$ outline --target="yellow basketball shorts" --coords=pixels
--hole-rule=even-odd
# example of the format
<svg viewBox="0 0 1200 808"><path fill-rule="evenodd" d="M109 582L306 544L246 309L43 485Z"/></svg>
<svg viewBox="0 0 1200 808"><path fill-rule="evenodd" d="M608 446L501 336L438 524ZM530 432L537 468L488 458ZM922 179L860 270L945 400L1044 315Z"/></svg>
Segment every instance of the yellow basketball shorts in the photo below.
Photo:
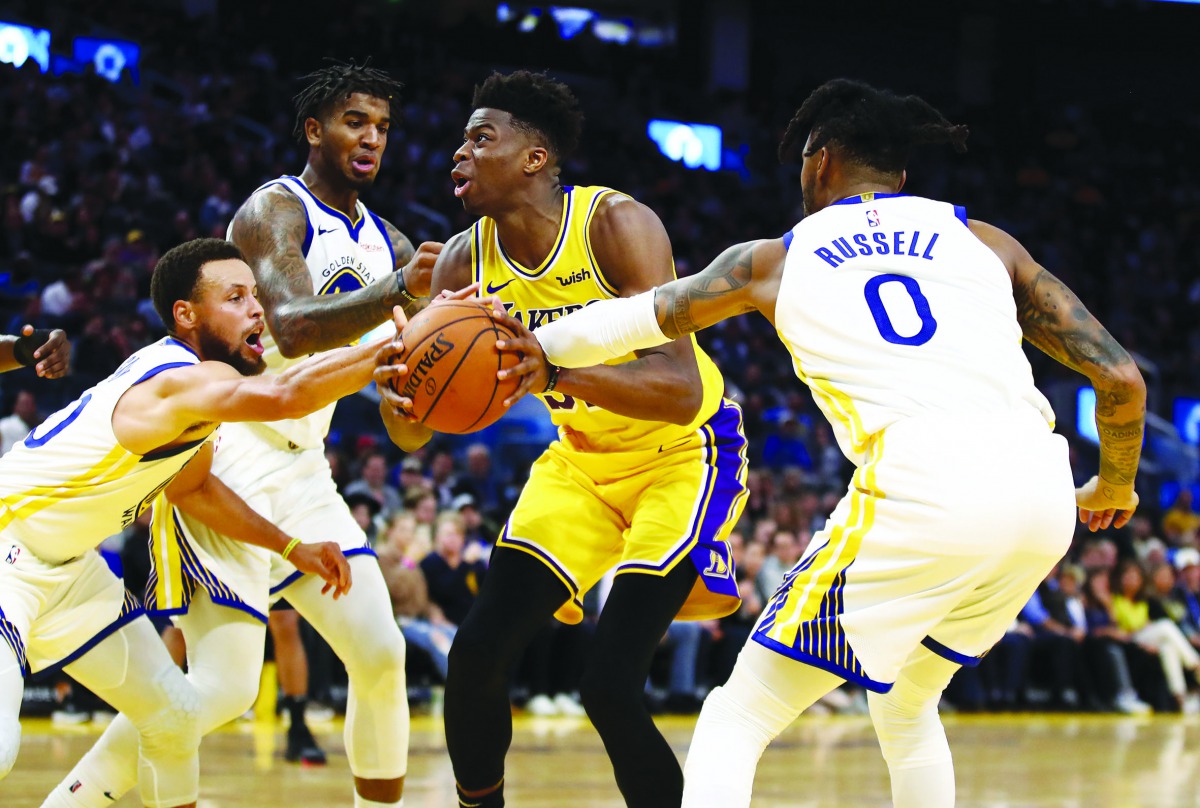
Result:
<svg viewBox="0 0 1200 808"><path fill-rule="evenodd" d="M740 515L745 501L747 460L740 408L724 400L712 418L688 437L653 449L624 452L578 452L555 442L533 465L529 479L496 545L526 552L542 561L567 586L569 597L555 614L560 621L572 624L582 621L582 596L612 568L619 574L637 573L664 576L681 563L694 563L700 578L679 615L682 619L710 619L733 613L740 604L727 537Z"/></svg>

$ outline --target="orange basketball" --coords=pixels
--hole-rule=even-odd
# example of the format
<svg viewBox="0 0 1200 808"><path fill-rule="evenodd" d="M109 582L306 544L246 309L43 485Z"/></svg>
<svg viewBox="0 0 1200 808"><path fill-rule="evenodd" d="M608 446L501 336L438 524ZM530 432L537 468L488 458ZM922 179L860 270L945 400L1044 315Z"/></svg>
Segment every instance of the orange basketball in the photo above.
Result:
<svg viewBox="0 0 1200 808"><path fill-rule="evenodd" d="M488 307L476 300L461 300L430 306L413 317L401 333L405 352L399 360L409 367L408 378L392 389L413 401L413 412L420 422L438 432L461 434L477 431L494 423L505 411L503 401L517 389L518 378L498 380L497 371L515 366L520 359L517 354L499 352L495 347L496 340L516 336L490 316Z"/></svg>

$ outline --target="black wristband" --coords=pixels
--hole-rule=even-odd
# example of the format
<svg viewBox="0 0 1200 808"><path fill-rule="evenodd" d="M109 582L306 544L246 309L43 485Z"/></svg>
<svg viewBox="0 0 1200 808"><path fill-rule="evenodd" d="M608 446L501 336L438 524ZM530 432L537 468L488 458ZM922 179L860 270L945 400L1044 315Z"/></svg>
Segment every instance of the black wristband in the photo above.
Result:
<svg viewBox="0 0 1200 808"><path fill-rule="evenodd" d="M28 367L33 365L39 360L34 358L33 353L48 341L52 333L51 329L35 329L31 335L25 336L18 336L13 346L13 357L20 365Z"/></svg>
<svg viewBox="0 0 1200 808"><path fill-rule="evenodd" d="M397 282L397 292L403 301L402 305L406 307L415 303L419 300L409 292L405 284L403 274L403 268L394 272Z"/></svg>
<svg viewBox="0 0 1200 808"><path fill-rule="evenodd" d="M548 362L547 361L548 373L548 379L547 384L542 392L543 394L553 392L558 382L561 368Z"/></svg>

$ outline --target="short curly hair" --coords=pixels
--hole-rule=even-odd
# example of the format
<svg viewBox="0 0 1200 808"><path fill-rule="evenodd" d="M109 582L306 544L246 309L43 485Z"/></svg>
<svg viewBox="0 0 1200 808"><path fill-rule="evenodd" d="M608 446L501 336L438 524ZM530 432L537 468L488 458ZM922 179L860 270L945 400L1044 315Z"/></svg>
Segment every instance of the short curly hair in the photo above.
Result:
<svg viewBox="0 0 1200 808"><path fill-rule="evenodd" d="M151 277L151 297L155 309L169 334L176 334L173 306L179 300L193 301L203 265L211 262L231 259L244 260L243 253L234 243L217 238L198 238L183 243L169 250L158 260Z"/></svg>
<svg viewBox="0 0 1200 808"><path fill-rule="evenodd" d="M529 134L540 136L558 161L566 159L578 146L582 131L584 117L578 101L568 86L542 73L520 70L506 75L496 72L475 88L472 104L474 109L487 108L509 112L516 126Z"/></svg>
<svg viewBox="0 0 1200 808"><path fill-rule="evenodd" d="M916 95L899 96L889 91L875 88L863 82L844 78L829 81L814 90L797 111L788 126L779 148L779 160L786 162L798 146L803 147L811 132L813 140L810 148L814 151L834 142L844 154L854 162L888 174L897 174L904 170L912 149L917 145L949 143L960 153L966 151L967 126L951 124L938 110Z"/></svg>

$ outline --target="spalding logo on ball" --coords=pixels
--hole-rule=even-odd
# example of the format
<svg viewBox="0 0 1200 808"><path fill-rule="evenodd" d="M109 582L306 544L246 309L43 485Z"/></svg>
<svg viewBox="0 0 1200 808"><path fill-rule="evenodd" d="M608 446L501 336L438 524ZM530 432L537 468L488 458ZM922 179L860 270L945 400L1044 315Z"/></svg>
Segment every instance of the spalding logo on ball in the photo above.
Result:
<svg viewBox="0 0 1200 808"><path fill-rule="evenodd" d="M503 401L517 389L518 378L499 380L496 375L499 370L510 368L521 360L518 354L498 352L495 341L516 336L510 330L493 319L487 306L475 299L441 303L425 309L412 318L402 332L405 353L398 359L409 367L409 375L397 393L412 400L412 412L421 423L438 432L460 434L474 432L492 424L505 413Z"/></svg>

